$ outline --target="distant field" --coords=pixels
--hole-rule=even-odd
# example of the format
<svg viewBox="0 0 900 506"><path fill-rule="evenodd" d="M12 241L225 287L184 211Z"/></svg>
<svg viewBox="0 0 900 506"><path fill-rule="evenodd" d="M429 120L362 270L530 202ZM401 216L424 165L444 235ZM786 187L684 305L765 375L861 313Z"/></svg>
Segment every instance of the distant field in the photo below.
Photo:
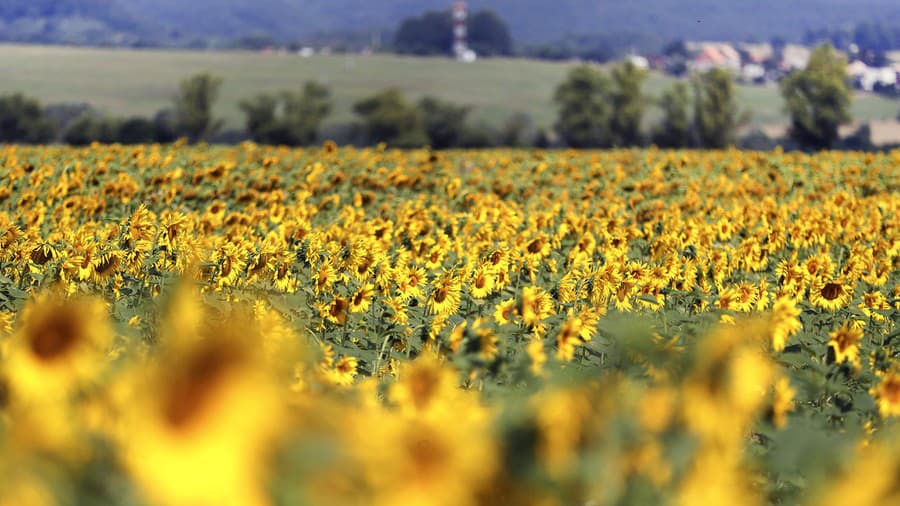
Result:
<svg viewBox="0 0 900 506"><path fill-rule="evenodd" d="M474 106L473 119L497 125L516 112L527 113L537 126L550 126L554 121L553 90L574 64L511 59L491 59L464 65L442 58L411 58L383 55L359 56L318 56L303 58L296 55L239 52L162 51L81 48L50 46L0 45L0 92L25 91L47 103L85 102L114 115L151 114L169 103L180 79L196 72L208 71L225 78L218 109L230 128L239 128L243 123L237 102L258 92L300 87L305 80L318 80L330 86L336 103L330 123L352 120L352 103L361 97L387 87L396 86L414 97L426 94ZM754 124L783 123L782 102L777 88L739 87L743 106L752 112ZM900 101L860 94L854 101L854 115L861 120L895 118ZM646 87L647 94L656 96L673 81L670 77L653 74ZM659 114L651 111L649 122Z"/></svg>

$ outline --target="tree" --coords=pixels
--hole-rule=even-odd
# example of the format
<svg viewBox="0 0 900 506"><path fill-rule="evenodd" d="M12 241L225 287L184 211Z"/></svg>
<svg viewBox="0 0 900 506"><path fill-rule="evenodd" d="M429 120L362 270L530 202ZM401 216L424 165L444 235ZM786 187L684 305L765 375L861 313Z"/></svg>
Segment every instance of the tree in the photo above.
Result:
<svg viewBox="0 0 900 506"><path fill-rule="evenodd" d="M153 118L153 121L156 133L156 142L164 143L168 143L176 141L179 138L175 128L174 111L168 108L157 111Z"/></svg>
<svg viewBox="0 0 900 506"><path fill-rule="evenodd" d="M642 92L643 84L649 74L628 60L627 62L614 66L611 73L613 87L611 94L612 108L611 127L615 146L634 146L642 143L642 137L640 129L646 102Z"/></svg>
<svg viewBox="0 0 900 506"><path fill-rule="evenodd" d="M571 70L564 82L557 87L554 98L558 108L558 117L555 127L562 139L568 146L577 148L600 147L609 147L614 139L609 127L612 109L609 99L611 85L607 76L590 66L582 65Z"/></svg>
<svg viewBox="0 0 900 506"><path fill-rule="evenodd" d="M495 11L488 10L482 10L472 14L468 17L467 28L468 34L467 38L469 47L480 56L507 56L512 54L513 46L513 40L506 24Z"/></svg>
<svg viewBox="0 0 900 506"><path fill-rule="evenodd" d="M453 23L451 15L448 11L429 11L418 17L407 18L402 21L394 37L394 50L401 54L428 55L444 54L449 55L452 49L453 41Z"/></svg>
<svg viewBox="0 0 900 506"><path fill-rule="evenodd" d="M501 128L498 134L498 144L502 146L515 147L523 147L528 144L527 135L533 126L530 117L523 113L515 113L507 119Z"/></svg>
<svg viewBox="0 0 900 506"><path fill-rule="evenodd" d="M145 118L136 116L122 120L118 125L116 142L124 144L143 144L155 142L157 139L155 124L152 120Z"/></svg>
<svg viewBox="0 0 900 506"><path fill-rule="evenodd" d="M464 135L466 118L471 108L464 105L458 105L431 97L424 97L419 102L419 107L422 112L424 122L424 126L432 148L441 149L459 146Z"/></svg>
<svg viewBox="0 0 900 506"><path fill-rule="evenodd" d="M716 68L702 74L694 76L693 80L695 97L694 108L694 128L700 145L704 147L721 149L735 143L737 127L747 118L739 116L732 76L726 69Z"/></svg>
<svg viewBox="0 0 900 506"><path fill-rule="evenodd" d="M330 112L332 107L328 88L315 82L307 82L301 92L284 91L276 95L262 94L252 99L240 102L240 107L246 116L246 128L252 139L257 142L269 144L279 144L295 146L312 144L316 140L321 123Z"/></svg>
<svg viewBox="0 0 900 506"><path fill-rule="evenodd" d="M450 11L429 11L417 17L406 18L400 24L394 38L394 50L401 54L428 55L451 55L453 43L453 19ZM506 23L492 10L482 10L468 15L467 28L467 43L479 56L512 55L513 41Z"/></svg>
<svg viewBox="0 0 900 506"><path fill-rule="evenodd" d="M428 144L428 138L421 112L412 104L410 104L399 90L392 88L375 94L359 101L354 106L354 112L362 118L361 127L367 143L386 143L391 146L401 148L420 147Z"/></svg>
<svg viewBox="0 0 900 506"><path fill-rule="evenodd" d="M58 133L66 131L71 123L76 120L87 114L94 113L93 107L87 103L57 103L55 104L49 104L44 107L44 115L50 120L53 125L54 130Z"/></svg>
<svg viewBox="0 0 900 506"><path fill-rule="evenodd" d="M218 98L223 79L206 73L193 76L184 80L180 84L180 94L175 97L173 110L175 131L180 135L187 137L189 141L194 142L205 139L219 131L225 123L221 120L213 118L212 111L213 104Z"/></svg>
<svg viewBox="0 0 900 506"><path fill-rule="evenodd" d="M87 145L93 142L112 143L117 142L119 131L119 127L118 122L111 118L98 116L91 113L87 113L70 123L63 136L63 142L71 145L80 146Z"/></svg>
<svg viewBox="0 0 900 506"><path fill-rule="evenodd" d="M0 96L0 142L17 143L40 143L50 141L54 136L54 130L52 122L47 118L41 105L37 100L26 96L20 93L10 95Z"/></svg>
<svg viewBox="0 0 900 506"><path fill-rule="evenodd" d="M812 53L808 65L804 70L795 72L785 78L781 84L781 90L785 100L785 108L791 117L790 136L802 146L817 149L831 148L839 139L839 126L850 121L851 92L846 82L846 59L829 44L818 46Z"/></svg>
<svg viewBox="0 0 900 506"><path fill-rule="evenodd" d="M664 92L659 101L659 105L663 112L663 120L653 132L653 142L660 147L671 148L688 147L691 143L691 121L688 108L690 98L688 86L682 82L676 82L672 87Z"/></svg>

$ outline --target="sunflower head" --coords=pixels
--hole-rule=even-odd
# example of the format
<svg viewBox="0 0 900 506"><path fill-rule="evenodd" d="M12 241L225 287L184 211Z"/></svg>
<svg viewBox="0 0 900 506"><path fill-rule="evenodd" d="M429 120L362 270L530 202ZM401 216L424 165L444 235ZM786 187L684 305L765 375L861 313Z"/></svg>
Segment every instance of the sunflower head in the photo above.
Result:
<svg viewBox="0 0 900 506"><path fill-rule="evenodd" d="M112 333L108 322L105 304L97 299L68 298L55 294L43 294L29 302L23 309L19 319L19 327L13 334L9 349L9 359L5 369L13 396L33 399L52 398L66 394L96 375L101 368L103 353L110 341Z"/></svg>
<svg viewBox="0 0 900 506"><path fill-rule="evenodd" d="M829 334L832 339L827 343L834 355L834 359L836 363L843 363L845 360L858 367L859 365L859 351L858 344L864 335L862 330L845 322L842 326Z"/></svg>
<svg viewBox="0 0 900 506"><path fill-rule="evenodd" d="M885 373L880 373L881 379L880 383L869 391L876 398L876 402L879 412L882 417L895 417L900 416L900 371L893 369Z"/></svg>
<svg viewBox="0 0 900 506"><path fill-rule="evenodd" d="M268 451L283 422L282 406L259 344L262 338L253 322L246 318L231 316L227 322L203 321L195 339L176 339L165 345L158 359L134 375L131 387L142 401L127 410L121 444L124 448L128 468L150 498L164 504L262 504L264 475ZM198 469L206 476L214 475L223 478L214 484L197 476Z"/></svg>
<svg viewBox="0 0 900 506"><path fill-rule="evenodd" d="M845 306L849 303L852 296L853 288L838 280L825 281L821 279L813 282L810 288L810 302L814 305L830 311L834 311Z"/></svg>

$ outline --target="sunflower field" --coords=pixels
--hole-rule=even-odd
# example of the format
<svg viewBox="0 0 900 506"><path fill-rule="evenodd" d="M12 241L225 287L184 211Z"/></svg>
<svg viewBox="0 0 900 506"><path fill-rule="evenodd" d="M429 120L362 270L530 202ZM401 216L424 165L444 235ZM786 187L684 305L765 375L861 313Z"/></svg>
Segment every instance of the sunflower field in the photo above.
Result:
<svg viewBox="0 0 900 506"><path fill-rule="evenodd" d="M625 505L900 504L900 162L900 154L629 150L609 151L492 150L443 152L345 148L287 149L246 144L225 147L176 145L0 148L0 505Z"/></svg>

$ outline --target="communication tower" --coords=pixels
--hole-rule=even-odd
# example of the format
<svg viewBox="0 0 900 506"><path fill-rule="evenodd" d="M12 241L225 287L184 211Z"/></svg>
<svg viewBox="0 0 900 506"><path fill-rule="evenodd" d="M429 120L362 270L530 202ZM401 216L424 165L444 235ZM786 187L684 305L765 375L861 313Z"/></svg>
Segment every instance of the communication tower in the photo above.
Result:
<svg viewBox="0 0 900 506"><path fill-rule="evenodd" d="M458 1L453 3L452 7L453 27L454 40L453 49L454 56L459 60L466 61L471 61L475 54L468 48L467 39L467 24L468 10L467 3L463 1Z"/></svg>

